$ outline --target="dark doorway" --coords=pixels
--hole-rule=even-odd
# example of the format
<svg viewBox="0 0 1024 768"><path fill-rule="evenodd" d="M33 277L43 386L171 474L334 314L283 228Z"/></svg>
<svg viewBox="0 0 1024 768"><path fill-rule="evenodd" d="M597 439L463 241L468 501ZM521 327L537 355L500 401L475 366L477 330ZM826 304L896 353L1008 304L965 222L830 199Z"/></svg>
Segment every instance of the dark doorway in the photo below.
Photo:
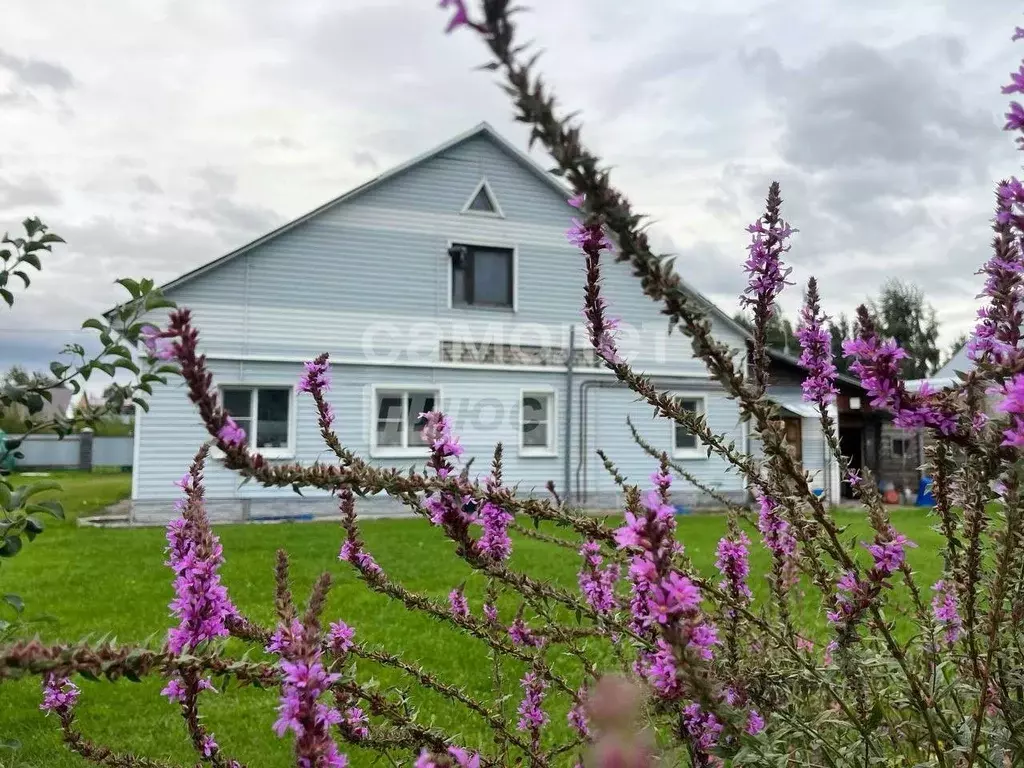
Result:
<svg viewBox="0 0 1024 768"><path fill-rule="evenodd" d="M839 428L839 441L842 454L850 459L850 469L859 472L863 466L863 431L861 427ZM853 499L852 488L845 476L841 480L841 497L845 499Z"/></svg>

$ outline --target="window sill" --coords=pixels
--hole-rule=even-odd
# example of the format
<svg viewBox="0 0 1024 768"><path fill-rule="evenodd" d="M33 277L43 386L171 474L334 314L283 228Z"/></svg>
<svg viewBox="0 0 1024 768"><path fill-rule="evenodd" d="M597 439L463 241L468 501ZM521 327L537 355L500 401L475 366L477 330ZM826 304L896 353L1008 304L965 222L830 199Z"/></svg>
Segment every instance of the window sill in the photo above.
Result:
<svg viewBox="0 0 1024 768"><path fill-rule="evenodd" d="M709 458L705 450L692 450L688 449L686 450L674 450L671 458L685 460L701 460L705 461Z"/></svg>
<svg viewBox="0 0 1024 768"><path fill-rule="evenodd" d="M410 458L425 459L429 458L430 454L428 450L417 448L385 447L376 447L370 449L370 458L393 459Z"/></svg>
<svg viewBox="0 0 1024 768"><path fill-rule="evenodd" d="M519 456L523 458L557 458L559 453L555 450L540 448L520 448L519 452Z"/></svg>
<svg viewBox="0 0 1024 768"><path fill-rule="evenodd" d="M293 460L297 457L295 450L291 448L277 448L255 449L250 446L249 451L260 455L265 459L274 461L285 460ZM225 454L218 448L214 446L211 450L210 454L213 459L223 459Z"/></svg>

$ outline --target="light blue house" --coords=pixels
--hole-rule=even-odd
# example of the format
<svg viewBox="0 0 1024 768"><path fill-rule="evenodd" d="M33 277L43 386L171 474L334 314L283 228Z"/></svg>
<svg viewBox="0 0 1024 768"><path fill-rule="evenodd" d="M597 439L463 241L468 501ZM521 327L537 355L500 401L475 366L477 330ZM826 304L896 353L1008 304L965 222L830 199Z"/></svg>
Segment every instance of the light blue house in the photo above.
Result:
<svg viewBox="0 0 1024 768"><path fill-rule="evenodd" d="M593 509L615 507L619 493L594 451L601 446L625 475L644 484L656 464L632 441L624 420L629 414L650 442L667 451L699 479L735 499L746 500L745 482L718 457L709 458L690 434L659 419L592 359L582 330L583 260L564 235L573 214L565 187L487 125L483 124L331 201L304 216L164 286L167 296L194 311L202 345L228 408L263 455L285 461L331 460L320 440L311 399L294 391L303 362L326 350L331 355L334 383L330 395L341 441L379 464L405 467L422 463L426 451L418 435L418 413L438 406L451 416L476 474L485 474L495 443L505 444L505 479L525 493L543 494L550 480L562 494ZM746 449L749 436L735 405L709 377L680 333L669 335L660 308L643 295L628 266L607 261L603 287L614 313L624 318L623 354L691 407L706 414L710 427ZM206 435L180 382L155 391L149 413L137 413L132 497L138 517L170 515L175 482ZM236 475L214 465L206 473L212 511L233 517L335 512L330 498L240 483ZM743 350L747 337L727 316L707 303L717 337ZM791 417L805 420L802 439L821 446L821 434L796 395L782 393ZM807 468L831 479L818 449L805 452ZM685 487L678 498L687 505L705 500Z"/></svg>

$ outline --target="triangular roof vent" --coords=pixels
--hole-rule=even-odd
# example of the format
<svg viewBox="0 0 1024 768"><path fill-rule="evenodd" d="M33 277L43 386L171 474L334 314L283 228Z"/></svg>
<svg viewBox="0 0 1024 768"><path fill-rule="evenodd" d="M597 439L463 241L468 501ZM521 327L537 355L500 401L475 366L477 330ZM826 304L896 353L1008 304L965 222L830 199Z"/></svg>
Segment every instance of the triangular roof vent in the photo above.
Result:
<svg viewBox="0 0 1024 768"><path fill-rule="evenodd" d="M484 177L476 187L468 199L462 211L464 213L469 213L501 217L504 217L501 209L486 179Z"/></svg>

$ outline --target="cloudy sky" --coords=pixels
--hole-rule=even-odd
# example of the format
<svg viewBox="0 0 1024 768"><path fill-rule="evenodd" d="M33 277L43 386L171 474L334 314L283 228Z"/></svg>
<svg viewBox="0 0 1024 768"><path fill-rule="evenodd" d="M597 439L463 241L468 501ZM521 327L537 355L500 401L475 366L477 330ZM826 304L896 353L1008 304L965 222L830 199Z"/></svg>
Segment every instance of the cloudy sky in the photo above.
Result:
<svg viewBox="0 0 1024 768"><path fill-rule="evenodd" d="M1008 41L1014 25L1024 21L1014 0L715 0L666 0L643 4L604 0L546 0L522 20L525 34L547 51L541 65L564 105L583 112L585 141L615 168L613 180L655 223L656 243L678 254L677 266L689 281L731 312L743 285L744 225L757 216L770 179L782 182L786 216L800 231L790 255L797 281L816 273L831 311L848 311L892 276L918 283L939 311L945 341L970 327L979 281L973 271L985 260L994 179L1019 172L1020 156L1001 126L1007 100L998 90L1024 53ZM445 16L432 0L106 0L101 3L69 3L64 0L6 0L0 42L0 227L15 231L24 215L39 215L68 240L13 312L0 309L0 367L48 359L86 318L110 306L121 294L111 280L124 275L172 279L485 119L522 147L526 136L490 75L472 69L485 60L483 48L470 33L444 37ZM784 304L795 313L800 290L792 289Z"/></svg>

